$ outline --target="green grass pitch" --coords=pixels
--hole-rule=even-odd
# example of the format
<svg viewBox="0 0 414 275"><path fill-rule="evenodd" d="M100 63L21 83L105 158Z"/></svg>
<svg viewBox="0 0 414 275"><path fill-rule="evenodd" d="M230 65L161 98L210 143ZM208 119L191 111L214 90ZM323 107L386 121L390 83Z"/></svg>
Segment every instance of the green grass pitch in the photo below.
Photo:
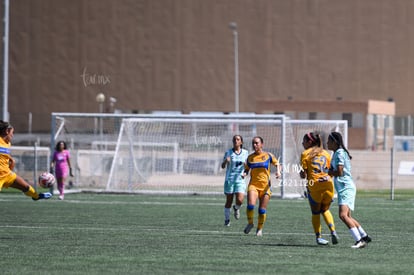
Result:
<svg viewBox="0 0 414 275"><path fill-rule="evenodd" d="M268 206L268 214L262 237L255 237L254 230L247 236L242 231L247 222L243 206L241 220L231 219L231 227L224 227L223 214L224 196L166 196L93 194L89 193L67 194L63 202L54 197L47 201L33 201L20 193L4 191L0 194L0 264L1 274L239 274L413 274L414 210L414 197L412 193L405 196L397 196L393 202L385 194L365 192L358 193L354 215L362 224L374 240L367 248L356 250L350 248L353 241L347 229L337 216L338 209L334 201L332 208L340 241L339 245L317 246L312 229L309 207L306 200L284 200L273 198ZM323 233L329 238L327 227L323 222Z"/></svg>

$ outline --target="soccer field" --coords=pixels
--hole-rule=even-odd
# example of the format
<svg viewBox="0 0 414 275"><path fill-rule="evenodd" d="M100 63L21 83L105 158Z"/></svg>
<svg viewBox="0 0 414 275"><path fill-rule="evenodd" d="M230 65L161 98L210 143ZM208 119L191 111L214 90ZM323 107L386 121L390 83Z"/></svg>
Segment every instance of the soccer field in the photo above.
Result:
<svg viewBox="0 0 414 275"><path fill-rule="evenodd" d="M232 219L230 227L223 227L223 214L224 196L169 196L94 194L89 193L67 194L64 201L53 199L35 202L19 193L4 191L0 193L1 217L0 230L1 274L232 274L371 274L412 273L412 264L414 233L414 199L412 195L399 196L392 202L385 195L360 192L357 198L355 215L374 240L367 248L356 250L350 248L353 241L347 229L337 216L337 207L335 201L332 208L340 240L339 245L317 246L312 229L309 206L305 200L284 200L273 198L268 206L268 215L262 237L256 237L253 230L248 236L243 233L246 220L243 207L241 220ZM323 223L323 233L329 238L327 227Z"/></svg>

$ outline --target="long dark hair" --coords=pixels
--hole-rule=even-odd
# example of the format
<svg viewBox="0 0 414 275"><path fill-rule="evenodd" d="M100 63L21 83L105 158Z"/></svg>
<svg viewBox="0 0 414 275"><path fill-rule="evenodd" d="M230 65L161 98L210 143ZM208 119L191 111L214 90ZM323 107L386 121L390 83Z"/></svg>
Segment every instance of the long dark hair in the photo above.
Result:
<svg viewBox="0 0 414 275"><path fill-rule="evenodd" d="M63 149L66 150L67 149L67 145L66 142L62 141L59 141L56 143L55 150L58 151L60 150L60 144L63 143L64 147Z"/></svg>
<svg viewBox="0 0 414 275"><path fill-rule="evenodd" d="M351 160L352 158L352 157L349 152L345 146L343 142L343 139L341 133L337 132L331 132L328 138L330 139L338 145L340 149L341 148L345 150L345 151L348 155Z"/></svg>
<svg viewBox="0 0 414 275"><path fill-rule="evenodd" d="M236 137L240 137L240 139L242 143L240 147L241 148L243 148L243 137L241 135L237 134L233 136L232 141L234 142L236 138Z"/></svg>
<svg viewBox="0 0 414 275"><path fill-rule="evenodd" d="M4 136L8 133L6 133L8 129L14 128L13 127L10 123L2 120L0 120L0 135L3 136Z"/></svg>

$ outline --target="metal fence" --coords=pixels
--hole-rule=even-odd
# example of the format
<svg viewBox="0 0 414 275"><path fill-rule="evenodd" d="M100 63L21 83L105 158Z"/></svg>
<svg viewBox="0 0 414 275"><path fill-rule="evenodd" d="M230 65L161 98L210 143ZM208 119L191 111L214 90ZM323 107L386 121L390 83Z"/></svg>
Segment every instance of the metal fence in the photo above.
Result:
<svg viewBox="0 0 414 275"><path fill-rule="evenodd" d="M29 182L36 186L37 182L37 178L43 171L48 171L50 166L50 147L40 147L35 145L33 146L11 146L11 153L16 163L14 169L17 174Z"/></svg>

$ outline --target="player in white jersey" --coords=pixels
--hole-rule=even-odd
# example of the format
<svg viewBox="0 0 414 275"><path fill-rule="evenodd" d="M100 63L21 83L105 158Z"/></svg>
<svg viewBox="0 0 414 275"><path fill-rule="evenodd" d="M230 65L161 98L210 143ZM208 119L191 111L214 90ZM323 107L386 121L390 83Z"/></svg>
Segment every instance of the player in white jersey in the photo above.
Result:
<svg viewBox="0 0 414 275"><path fill-rule="evenodd" d="M356 219L351 216L351 212L354 208L356 193L356 187L352 179L350 159L352 158L344 145L342 135L338 132L333 132L329 134L327 145L329 150L334 151L331 161L331 165L328 174L334 178L334 183L338 198L339 214L340 219L346 224L349 229L351 234L355 241L355 243L351 248L364 248L371 239Z"/></svg>
<svg viewBox="0 0 414 275"><path fill-rule="evenodd" d="M225 226L230 226L230 216L231 208L235 194L235 205L233 205L234 215L235 219L239 219L240 215L240 209L243 202L246 190L246 185L244 179L242 178L242 174L244 170L244 164L248 156L248 151L245 149L243 149L243 139L241 135L234 135L232 141L234 147L225 152L221 166L223 169L227 167L224 185L224 193L226 196L226 200L225 204L224 209Z"/></svg>

